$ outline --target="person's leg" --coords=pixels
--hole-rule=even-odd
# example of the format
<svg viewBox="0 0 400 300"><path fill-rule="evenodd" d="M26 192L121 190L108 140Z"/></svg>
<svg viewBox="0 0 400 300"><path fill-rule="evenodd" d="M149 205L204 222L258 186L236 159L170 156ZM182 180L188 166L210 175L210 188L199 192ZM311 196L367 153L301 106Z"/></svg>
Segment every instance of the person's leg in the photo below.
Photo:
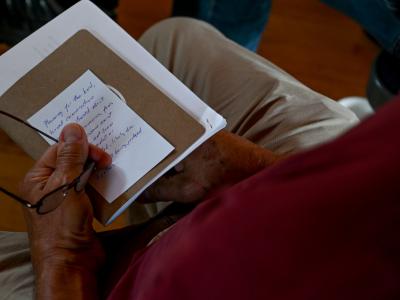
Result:
<svg viewBox="0 0 400 300"><path fill-rule="evenodd" d="M179 0L175 0L173 8L173 16L186 16L196 18L200 20L208 22L214 26L229 38L252 51L256 51L266 24L268 20L269 14L271 7L271 0L197 0L191 1Z"/></svg>
<svg viewBox="0 0 400 300"><path fill-rule="evenodd" d="M175 75L202 99L227 119L228 125L227 129L271 150L281 154L292 153L330 140L357 122L355 115L350 111L339 104L309 89L270 62L230 41L208 24L188 18L175 18L158 23L147 31L138 41ZM143 205L137 203L129 208L131 222L134 224L143 219L143 213L147 213L150 218L166 207L165 203Z"/></svg>
<svg viewBox="0 0 400 300"><path fill-rule="evenodd" d="M17 232L0 232L0 299L16 300L33 299L34 297L34 277L30 257L30 251L27 233Z"/></svg>
<svg viewBox="0 0 400 300"><path fill-rule="evenodd" d="M188 18L174 18L159 23L148 30L140 39L140 43L174 74L207 103L226 118L228 122L227 129L280 154L290 153L322 143L335 137L358 121L353 113L335 102L309 89L270 62L230 41L208 24Z"/></svg>
<svg viewBox="0 0 400 300"><path fill-rule="evenodd" d="M199 13L198 18L209 23L214 26L229 38L252 51L256 51L258 47L260 40L268 19L271 6L271 0L200 0Z"/></svg>
<svg viewBox="0 0 400 300"><path fill-rule="evenodd" d="M383 48L397 57L400 58L400 30L399 1L385 0L371 0L367 1L359 0L323 0L321 1L349 16L355 20L370 34L380 43Z"/></svg>

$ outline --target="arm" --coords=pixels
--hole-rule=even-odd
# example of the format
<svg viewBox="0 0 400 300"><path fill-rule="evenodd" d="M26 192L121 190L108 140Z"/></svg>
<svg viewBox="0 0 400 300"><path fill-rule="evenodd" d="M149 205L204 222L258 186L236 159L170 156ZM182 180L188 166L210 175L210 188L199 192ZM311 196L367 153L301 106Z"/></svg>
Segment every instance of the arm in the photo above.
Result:
<svg viewBox="0 0 400 300"><path fill-rule="evenodd" d="M28 227L33 268L35 274L36 294L37 299L93 299L97 298L96 273L104 261L104 253L92 227L93 215L92 207L88 197L84 191L78 193L71 189L60 205L54 210L46 214L40 215L34 210L24 211ZM98 167L105 167L111 163L111 158L104 152L93 145L89 145L84 131L80 126L73 124L65 127L60 137L60 142L49 148L43 156L27 174L21 186L21 193L24 199L35 204L40 198L64 184L71 182L80 175L88 157L95 161Z"/></svg>
<svg viewBox="0 0 400 300"><path fill-rule="evenodd" d="M36 299L97 299L97 285L95 273L85 269L71 266L61 263L59 265L49 264L45 264L35 267L36 281Z"/></svg>

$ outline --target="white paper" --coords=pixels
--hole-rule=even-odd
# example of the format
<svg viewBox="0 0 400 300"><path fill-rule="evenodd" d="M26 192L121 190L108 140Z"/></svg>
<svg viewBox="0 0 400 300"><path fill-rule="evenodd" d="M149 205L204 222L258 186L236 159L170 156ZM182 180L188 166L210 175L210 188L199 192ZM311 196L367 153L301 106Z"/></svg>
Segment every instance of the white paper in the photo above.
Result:
<svg viewBox="0 0 400 300"><path fill-rule="evenodd" d="M138 196L144 190L208 139L227 125L225 119L217 113L200 99L152 56L135 40L117 24L91 2L87 0L82 0L44 26L0 57L0 96L4 93L22 77L67 40L80 30L86 29L122 58L123 60L164 93L173 101L207 129L204 134L190 147L170 164L142 189L121 207L109 220L108 224L121 214Z"/></svg>
<svg viewBox="0 0 400 300"><path fill-rule="evenodd" d="M110 204L123 193L153 168L169 154L175 148L170 144L122 101L98 78L89 70L28 120L29 123L52 136L58 138L64 126L70 123L78 123L85 129L90 143L100 147L113 157L113 166L107 170L96 171L90 179L90 183ZM50 144L55 143L46 138Z"/></svg>

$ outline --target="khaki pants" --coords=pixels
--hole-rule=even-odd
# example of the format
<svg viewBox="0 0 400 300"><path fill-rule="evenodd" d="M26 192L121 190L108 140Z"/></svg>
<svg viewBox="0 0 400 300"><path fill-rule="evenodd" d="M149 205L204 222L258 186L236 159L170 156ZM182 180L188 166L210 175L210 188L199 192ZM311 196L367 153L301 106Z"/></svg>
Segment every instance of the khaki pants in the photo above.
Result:
<svg viewBox="0 0 400 300"><path fill-rule="evenodd" d="M194 92L202 99L227 119L228 125L227 129L271 150L281 154L288 154L320 144L334 138L358 122L353 113L331 100L309 89L270 62L230 41L212 27L202 22L184 18L177 18L163 21L149 29L140 39L140 43ZM31 299L33 294L33 276L30 262L28 241L25 233L0 233L0 299ZM159 211L162 206L152 205L143 206L136 204L131 207L131 216L133 223L138 223Z"/></svg>

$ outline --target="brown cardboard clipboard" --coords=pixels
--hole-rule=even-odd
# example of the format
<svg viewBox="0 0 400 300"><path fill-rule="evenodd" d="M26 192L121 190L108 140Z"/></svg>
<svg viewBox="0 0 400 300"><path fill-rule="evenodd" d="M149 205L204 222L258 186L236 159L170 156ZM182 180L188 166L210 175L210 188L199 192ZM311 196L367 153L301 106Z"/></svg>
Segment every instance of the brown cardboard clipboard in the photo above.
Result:
<svg viewBox="0 0 400 300"><path fill-rule="evenodd" d="M175 147L174 151L130 188L120 197L110 204L90 186L86 189L91 197L96 218L105 225L116 211L130 199L152 179L195 142L206 130L194 119L110 49L97 39L89 31L83 30L78 32L55 51L24 76L4 94L0 98L0 109L27 120L82 75L85 71L90 70L105 83L117 89L124 97L128 106L132 109L171 144ZM0 118L0 127L34 159L38 159L48 147L47 142L37 133L14 121L4 118Z"/></svg>

